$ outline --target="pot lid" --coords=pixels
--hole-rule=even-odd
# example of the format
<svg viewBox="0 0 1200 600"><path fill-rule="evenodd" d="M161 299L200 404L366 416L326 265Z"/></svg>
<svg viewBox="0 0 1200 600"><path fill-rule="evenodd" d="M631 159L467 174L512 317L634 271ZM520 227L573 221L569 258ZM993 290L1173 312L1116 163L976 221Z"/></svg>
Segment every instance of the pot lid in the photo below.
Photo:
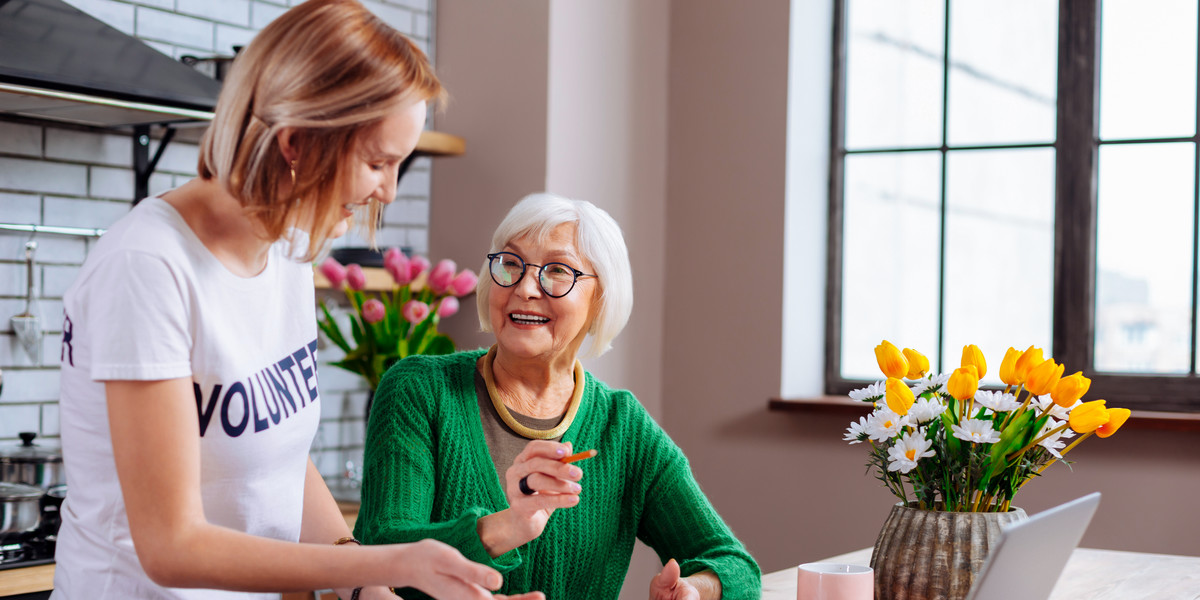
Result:
<svg viewBox="0 0 1200 600"><path fill-rule="evenodd" d="M11 463L18 462L23 463L34 462L38 463L61 462L62 456L60 448L55 445L46 445L34 442L37 433L29 432L22 432L18 434L22 441L21 444L0 446L0 463Z"/></svg>
<svg viewBox="0 0 1200 600"><path fill-rule="evenodd" d="M0 482L0 501L28 500L29 499L40 499L43 493L41 489L33 486L23 484L4 482Z"/></svg>

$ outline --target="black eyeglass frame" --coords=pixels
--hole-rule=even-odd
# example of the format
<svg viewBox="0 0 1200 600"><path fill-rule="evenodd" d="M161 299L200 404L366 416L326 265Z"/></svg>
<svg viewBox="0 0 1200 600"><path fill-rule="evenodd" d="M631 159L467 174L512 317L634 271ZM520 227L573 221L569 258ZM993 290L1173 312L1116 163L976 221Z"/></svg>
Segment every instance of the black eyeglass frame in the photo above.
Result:
<svg viewBox="0 0 1200 600"><path fill-rule="evenodd" d="M586 273L562 262L552 262L541 265L526 262L524 258L512 252L502 251L485 255L489 259L488 270L489 274L496 285L507 288L518 285L528 270L529 266L538 267L537 280L539 289L549 297L554 298L562 298L569 294L574 288L579 279L588 277L599 278L596 274ZM558 265L564 267L573 273L573 280L571 285L564 293L557 295L551 293L543 283L542 276L546 268L551 265ZM511 284L506 285L497 280L493 266L494 262L503 255L507 255L516 258L522 265L521 273Z"/></svg>

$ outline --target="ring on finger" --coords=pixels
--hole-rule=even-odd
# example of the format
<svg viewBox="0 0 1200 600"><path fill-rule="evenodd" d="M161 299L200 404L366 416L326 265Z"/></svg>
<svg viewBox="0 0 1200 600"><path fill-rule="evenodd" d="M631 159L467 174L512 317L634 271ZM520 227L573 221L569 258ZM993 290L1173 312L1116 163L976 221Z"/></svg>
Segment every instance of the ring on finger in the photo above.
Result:
<svg viewBox="0 0 1200 600"><path fill-rule="evenodd" d="M521 493L525 495L533 495L536 491L529 486L528 481L528 475L521 478L518 483Z"/></svg>

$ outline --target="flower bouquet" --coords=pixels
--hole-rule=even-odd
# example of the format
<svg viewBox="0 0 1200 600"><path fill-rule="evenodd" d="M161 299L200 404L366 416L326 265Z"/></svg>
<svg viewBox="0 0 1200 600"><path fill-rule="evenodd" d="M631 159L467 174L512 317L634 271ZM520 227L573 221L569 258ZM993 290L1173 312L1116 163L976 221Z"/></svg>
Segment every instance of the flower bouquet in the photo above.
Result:
<svg viewBox="0 0 1200 600"><path fill-rule="evenodd" d="M332 287L344 290L353 310L350 316L350 339L345 335L324 301L319 304L322 312L317 324L325 336L346 354L342 359L330 364L364 376L372 393L377 387L381 376L395 362L412 354L448 354L455 350L454 341L437 330L439 321L459 312L459 298L473 292L477 282L476 273L465 269L457 273L454 261L445 258L432 268L428 260L420 255L410 258L395 247L384 252L384 267L394 281L394 289L374 295L364 292L367 277L359 264L342 265L330 257L320 265L320 272L329 280Z"/></svg>
<svg viewBox="0 0 1200 600"><path fill-rule="evenodd" d="M1009 347L998 374L1005 387L1003 391L979 390L979 382L988 370L984 356L976 345L964 346L961 366L948 374L930 375L928 359L913 349L899 349L886 340L875 348L877 360L886 380L849 393L852 399L875 404L873 412L851 423L844 438L852 444L870 444L868 467L904 505L926 510L964 512L1008 512L1016 491L1051 465L1093 434L1105 438L1116 432L1130 416L1130 409L1105 407L1105 400L1081 401L1091 383L1081 372L1063 377L1064 367L1033 346L1022 352Z"/></svg>

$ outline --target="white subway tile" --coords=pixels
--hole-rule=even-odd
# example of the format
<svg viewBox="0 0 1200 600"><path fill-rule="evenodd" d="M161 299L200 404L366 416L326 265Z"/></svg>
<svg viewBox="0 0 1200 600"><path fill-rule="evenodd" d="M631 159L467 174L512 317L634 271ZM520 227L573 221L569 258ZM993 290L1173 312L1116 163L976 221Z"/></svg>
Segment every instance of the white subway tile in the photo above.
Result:
<svg viewBox="0 0 1200 600"><path fill-rule="evenodd" d="M325 477L331 477L336 475L338 470L337 461L337 451L327 451L323 450L314 450L310 455L319 472ZM316 440L314 440L314 448L316 445Z"/></svg>
<svg viewBox="0 0 1200 600"><path fill-rule="evenodd" d="M60 391L60 374L58 369L6 369L4 375L4 388L0 398L0 404L46 401L57 401Z"/></svg>
<svg viewBox="0 0 1200 600"><path fill-rule="evenodd" d="M25 404L23 405L0 405L0 438L16 438L20 432L36 432L40 430L40 419L41 413L40 406L36 404Z"/></svg>
<svg viewBox="0 0 1200 600"><path fill-rule="evenodd" d="M428 243L428 230L423 228L406 228L407 240L407 245L413 248L413 252L423 253L427 253L429 248Z"/></svg>
<svg viewBox="0 0 1200 600"><path fill-rule="evenodd" d="M188 14L219 22L245 26L250 25L250 0L176 0L176 13Z"/></svg>
<svg viewBox="0 0 1200 600"><path fill-rule="evenodd" d="M243 47L249 44L256 34L257 30L220 24L216 25L216 50L219 54L233 56L236 45Z"/></svg>
<svg viewBox="0 0 1200 600"><path fill-rule="evenodd" d="M174 176L167 174L160 174L156 173L151 175L148 185L148 196L155 196L160 195L174 188Z"/></svg>
<svg viewBox="0 0 1200 600"><path fill-rule="evenodd" d="M425 156L415 158L410 166L410 171L431 171L432 164L432 157Z"/></svg>
<svg viewBox="0 0 1200 600"><path fill-rule="evenodd" d="M429 221L429 203L424 200L398 200L389 206L384 215L384 224L391 226L400 225L427 226Z"/></svg>
<svg viewBox="0 0 1200 600"><path fill-rule="evenodd" d="M170 43L176 45L212 51L214 39L214 24L209 21L144 7L138 7L136 13L136 32L138 37Z"/></svg>
<svg viewBox="0 0 1200 600"><path fill-rule="evenodd" d="M61 333L46 333L43 337L42 357L41 366L53 367L57 367L61 366L62 347L62 337ZM61 314L59 315L47 315L46 320L51 323L57 323L61 321ZM60 330L62 326L54 326Z"/></svg>
<svg viewBox="0 0 1200 600"><path fill-rule="evenodd" d="M67 0L67 2L82 11L98 19L112 27L127 34L132 34L134 30L134 7L127 3L110 0Z"/></svg>
<svg viewBox="0 0 1200 600"><path fill-rule="evenodd" d="M413 14L409 9L386 5L381 2L372 0L364 0L362 4L374 14L386 23L402 33L412 36L413 32Z"/></svg>
<svg viewBox="0 0 1200 600"><path fill-rule="evenodd" d="M163 9L170 11L174 10L175 0L133 0L135 4L150 6Z"/></svg>
<svg viewBox="0 0 1200 600"><path fill-rule="evenodd" d="M81 264L86 256L86 239L78 237L40 235L35 237L38 244L35 256L36 261L41 264L56 263ZM19 237L13 240L20 243L12 246L15 252L8 252L5 243L7 236L0 236L0 259L6 259L11 256L23 256L24 250L24 243L28 236Z"/></svg>
<svg viewBox="0 0 1200 600"><path fill-rule="evenodd" d="M143 43L163 54L169 57L178 58L176 54L176 48L174 45L142 39Z"/></svg>
<svg viewBox="0 0 1200 600"><path fill-rule="evenodd" d="M65 291L76 279L80 270L80 266L62 266L48 265L42 267L42 295L47 297L62 298Z"/></svg>
<svg viewBox="0 0 1200 600"><path fill-rule="evenodd" d="M59 412L59 405L56 403L47 403L41 405L41 435L45 437L54 437L61 436Z"/></svg>
<svg viewBox="0 0 1200 600"><path fill-rule="evenodd" d="M22 191L85 195L87 188L87 168L83 166L24 159L0 157L0 188Z"/></svg>
<svg viewBox="0 0 1200 600"><path fill-rule="evenodd" d="M339 368L324 364L324 357L319 355L319 359L322 363L318 371L319 389L323 397L327 390L332 394L348 390L366 389L366 381L359 375Z"/></svg>
<svg viewBox="0 0 1200 600"><path fill-rule="evenodd" d="M430 36L430 21L429 16L425 13L418 12L414 14L413 29L413 36L424 39L428 39Z"/></svg>
<svg viewBox="0 0 1200 600"><path fill-rule="evenodd" d="M25 297L27 289L27 267L22 263L0 263L0 295L7 296L16 296ZM41 269L34 267L34 285L35 295L40 288L41 278L40 273ZM0 312L0 319L9 316Z"/></svg>
<svg viewBox="0 0 1200 600"><path fill-rule="evenodd" d="M105 167L90 167L90 180L88 197L132 201L134 194L134 175L131 170Z"/></svg>
<svg viewBox="0 0 1200 600"><path fill-rule="evenodd" d="M406 7L415 11L428 13L430 10L431 0L383 0L389 4Z"/></svg>
<svg viewBox="0 0 1200 600"><path fill-rule="evenodd" d="M411 198L415 197L426 198L430 196L431 179L431 175L429 171L425 170L410 170L400 179L397 193L398 197Z"/></svg>
<svg viewBox="0 0 1200 600"><path fill-rule="evenodd" d="M41 219L41 200L39 196L30 194L0 193L0 222L20 224L39 224ZM7 235L13 232L4 232L0 235ZM4 257L0 253L0 258Z"/></svg>
<svg viewBox="0 0 1200 600"><path fill-rule="evenodd" d="M39 126L7 122L0 122L0 152L34 156L41 156L43 128Z"/></svg>
<svg viewBox="0 0 1200 600"><path fill-rule="evenodd" d="M79 199L48 196L44 198L45 206L45 224L89 228L102 228L106 229L119 219L128 213L132 205L129 199L114 201ZM126 175L132 178L132 174L126 171Z"/></svg>
<svg viewBox="0 0 1200 600"><path fill-rule="evenodd" d="M132 166L132 139L130 135L104 134L48 127L46 131L45 150L45 157L88 163L95 163L128 167Z"/></svg>
<svg viewBox="0 0 1200 600"><path fill-rule="evenodd" d="M288 10L285 7L256 0L251 6L251 27L257 30L259 30Z"/></svg>
<svg viewBox="0 0 1200 600"><path fill-rule="evenodd" d="M199 145L183 142L177 140L169 143L156 166L156 173L186 174L193 177L196 173L199 154ZM152 143L151 153L157 152L158 144Z"/></svg>
<svg viewBox="0 0 1200 600"><path fill-rule="evenodd" d="M376 232L376 241L379 247L383 248L408 246L407 239L404 229L390 226L386 224Z"/></svg>

